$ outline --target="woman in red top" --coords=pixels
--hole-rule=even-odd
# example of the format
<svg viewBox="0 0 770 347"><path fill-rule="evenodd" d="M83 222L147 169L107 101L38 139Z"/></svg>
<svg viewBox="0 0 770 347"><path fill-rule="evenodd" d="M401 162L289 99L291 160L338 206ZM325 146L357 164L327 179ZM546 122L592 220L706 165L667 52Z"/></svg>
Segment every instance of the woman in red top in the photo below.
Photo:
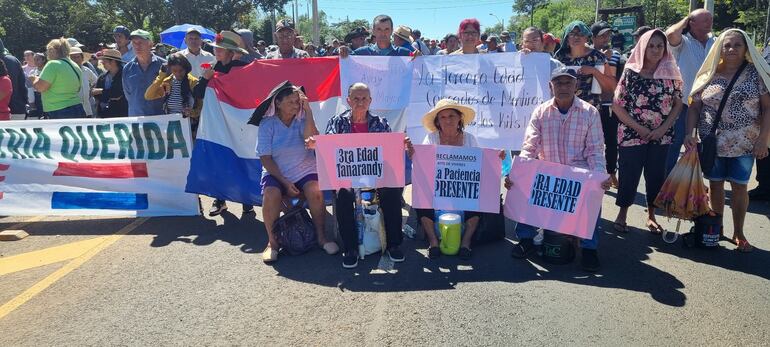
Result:
<svg viewBox="0 0 770 347"><path fill-rule="evenodd" d="M10 120L10 111L9 104L10 100L13 90L11 81L4 61L0 60L0 120Z"/></svg>

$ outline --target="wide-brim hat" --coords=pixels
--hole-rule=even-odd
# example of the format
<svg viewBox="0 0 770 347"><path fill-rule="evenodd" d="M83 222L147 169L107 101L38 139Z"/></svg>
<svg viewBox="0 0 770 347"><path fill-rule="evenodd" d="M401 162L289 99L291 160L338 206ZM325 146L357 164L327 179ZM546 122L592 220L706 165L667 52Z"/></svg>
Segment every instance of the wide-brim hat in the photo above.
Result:
<svg viewBox="0 0 770 347"><path fill-rule="evenodd" d="M406 41L411 43L415 41L411 38L412 32L411 28L401 25L394 30L393 35L397 36L402 39Z"/></svg>
<svg viewBox="0 0 770 347"><path fill-rule="evenodd" d="M345 42L350 43L354 38L361 37L367 37L369 36L369 32L363 27L359 27L354 29L347 34L344 39Z"/></svg>
<svg viewBox="0 0 770 347"><path fill-rule="evenodd" d="M248 51L245 50L240 36L236 33L231 31L222 31L216 35L214 41L210 44L211 46L238 52L244 54L248 54Z"/></svg>
<svg viewBox="0 0 770 347"><path fill-rule="evenodd" d="M293 85L289 80L282 82L272 89L268 95L257 107L247 123L258 126L263 118L275 114L274 104L275 98L278 94L287 89L298 90L305 92L305 87Z"/></svg>
<svg viewBox="0 0 770 347"><path fill-rule="evenodd" d="M438 114L440 112L447 109L453 109L457 111L461 114L463 124L466 125L474 120L476 114L475 110L467 106L461 104L454 100L445 98L437 102L433 109L428 112L422 119L423 126L430 132L434 132L438 130L435 125L434 121Z"/></svg>
<svg viewBox="0 0 770 347"><path fill-rule="evenodd" d="M71 47L70 50L69 56L76 54L82 54L84 57L84 61L89 61L92 54L90 53L85 52L79 47Z"/></svg>
<svg viewBox="0 0 770 347"><path fill-rule="evenodd" d="M102 60L111 60L125 63L126 62L122 60L122 55L118 50L114 49L104 49L96 54L96 58Z"/></svg>

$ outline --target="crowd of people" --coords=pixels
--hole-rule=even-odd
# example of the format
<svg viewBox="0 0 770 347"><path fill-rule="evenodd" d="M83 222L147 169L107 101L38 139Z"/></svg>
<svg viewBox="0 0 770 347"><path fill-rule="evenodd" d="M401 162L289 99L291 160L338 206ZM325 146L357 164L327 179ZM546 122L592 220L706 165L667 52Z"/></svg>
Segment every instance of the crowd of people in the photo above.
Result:
<svg viewBox="0 0 770 347"><path fill-rule="evenodd" d="M629 232L627 217L643 174L645 183L647 215L646 227L656 235L665 231L656 219L654 201L666 177L680 157L681 147L693 148L701 137L716 133L717 157L714 167L703 174L709 181L712 206L717 213L724 213L725 198L724 181L730 181L734 240L739 251L749 252L752 248L742 229L749 199L770 200L770 161L767 157L770 134L770 48L761 55L745 31L728 28L717 37L712 32L712 13L700 8L666 29L640 27L633 33L634 44L626 55L614 29L603 20L589 25L578 20L568 24L559 38L534 27L523 30L517 43L507 31L498 36L482 34L478 19L463 19L456 31L439 40L423 38L420 32L404 25L395 26L389 15L375 16L371 28L355 28L341 41L334 39L325 48L305 43L290 19L280 20L275 27L275 46L268 46L247 30L221 31L212 42L204 42L196 29L186 31L184 50L163 54L147 31L119 26L113 30L114 46L91 54L74 38L51 39L45 53L25 52L23 64L6 52L0 63L0 120L14 116L55 119L97 117L150 116L177 112L189 118L195 132L206 88L215 73L224 74L259 59L296 59L320 56L410 56L509 52L550 53L552 99L536 107L527 126L520 156L608 173L610 178L601 185L605 190L616 187L619 210L612 227L617 233ZM257 151L262 163L263 214L269 242L261 258L267 263L277 261L280 248L272 225L282 212L284 198L302 196L308 203L320 246L330 255L342 251L344 268L354 268L358 261L358 234L353 210L355 194L343 188L335 193L335 216L343 243L339 245L324 235L324 209L313 152L318 128L329 134L392 132L387 120L369 111L373 93L365 83L349 85L347 101L350 109L318 127L302 87L287 83L277 86L256 110L266 113L260 125ZM449 99L440 101L422 120L428 134L420 143L470 147L480 146L474 136L463 129L475 119L474 110ZM381 188L376 191L383 215L388 257L395 262L403 261L401 208L403 188ZM516 230L518 241L511 250L514 258L526 258L534 252L538 227L519 223ZM438 240L434 234L435 210L415 210L427 237L429 258L439 257ZM590 272L600 269L597 231L593 238L580 241L582 267ZM465 260L472 256L471 239L479 220L477 212L465 211L465 231L459 254ZM213 217L227 209L226 201L216 199L208 212ZM759 186L750 193L747 189L755 160ZM406 139L406 156L414 153L410 139ZM253 207L244 205L244 214L253 213ZM506 188L517 183L505 177Z"/></svg>

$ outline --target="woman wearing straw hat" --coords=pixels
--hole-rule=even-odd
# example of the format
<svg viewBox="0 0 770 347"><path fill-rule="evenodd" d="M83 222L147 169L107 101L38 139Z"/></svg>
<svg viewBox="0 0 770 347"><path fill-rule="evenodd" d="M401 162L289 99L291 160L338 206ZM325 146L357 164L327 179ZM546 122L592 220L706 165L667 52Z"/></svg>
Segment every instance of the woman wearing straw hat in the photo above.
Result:
<svg viewBox="0 0 770 347"><path fill-rule="evenodd" d="M422 119L423 126L429 131L422 144L458 146L463 147L478 147L478 142L472 134L464 131L464 127L475 119L475 112L472 108L462 105L451 99L441 99ZM433 259L440 256L439 243L437 236L433 233L435 220L435 209L415 209L429 243L428 254L429 258ZM480 213L471 211L464 211L465 231L461 243L461 247L458 254L461 259L469 259L472 254L470 246L475 231L478 225Z"/></svg>
<svg viewBox="0 0 770 347"><path fill-rule="evenodd" d="M692 149L699 141L692 131L696 128L702 139L714 132L716 139L716 155L713 167L703 174L709 181L712 210L723 215L725 200L724 181L730 181L732 194L730 199L734 226L733 241L740 252L750 252L753 248L744 236L743 225L749 202L747 187L755 158L762 159L768 156L768 145L770 135L770 67L756 49L753 42L743 30L729 29L722 33L713 45L696 76L691 94L687 117L685 146ZM732 83L732 91L725 92Z"/></svg>
<svg viewBox="0 0 770 347"><path fill-rule="evenodd" d="M98 78L95 86L92 91L92 95L97 99L97 116L101 118L126 117L128 114L128 104L123 91L122 82L122 71L124 63L121 53L117 50L113 49L106 49L96 54L96 56L101 62L106 71Z"/></svg>

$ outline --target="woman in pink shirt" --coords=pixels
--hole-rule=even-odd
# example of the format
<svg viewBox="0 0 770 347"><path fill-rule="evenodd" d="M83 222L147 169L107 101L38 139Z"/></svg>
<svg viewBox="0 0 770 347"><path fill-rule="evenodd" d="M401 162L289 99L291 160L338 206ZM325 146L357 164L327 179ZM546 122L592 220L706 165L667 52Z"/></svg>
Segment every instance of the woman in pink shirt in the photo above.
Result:
<svg viewBox="0 0 770 347"><path fill-rule="evenodd" d="M8 72L5 63L0 59L0 120L10 120L10 111L9 104L12 93L13 92L12 83L8 75Z"/></svg>

